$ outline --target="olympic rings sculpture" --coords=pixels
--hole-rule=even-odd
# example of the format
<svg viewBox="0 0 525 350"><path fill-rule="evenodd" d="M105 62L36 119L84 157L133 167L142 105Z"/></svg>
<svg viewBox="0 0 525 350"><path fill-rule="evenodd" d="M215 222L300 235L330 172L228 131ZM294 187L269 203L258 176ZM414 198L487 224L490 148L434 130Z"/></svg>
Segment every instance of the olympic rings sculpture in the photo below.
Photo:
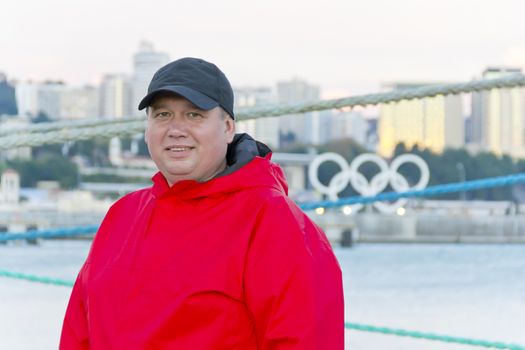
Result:
<svg viewBox="0 0 525 350"><path fill-rule="evenodd" d="M410 190L421 190L425 188L429 181L430 173L427 163L419 156L412 154L404 154L397 157L389 164L382 158L375 154L369 153L359 155L349 164L342 156L336 153L325 153L316 157L309 166L308 175L310 182L315 189L323 194L327 195L329 199L334 201L339 199L339 194L350 184L354 190L363 196L373 196L378 194L385 190L389 184L393 190L397 192L402 192ZM328 185L322 184L318 177L318 173L319 167L325 162L334 162L341 168L340 172L333 176ZM400 166L406 163L412 163L418 167L420 172L419 180L415 185L411 186L403 175L398 172ZM406 198L402 198L393 203L375 202L372 205L381 212L386 213L393 213L408 202ZM358 170L364 163L374 163L379 167L380 171L369 180ZM362 208L364 204L356 204L349 206L352 208L352 212L356 212Z"/></svg>

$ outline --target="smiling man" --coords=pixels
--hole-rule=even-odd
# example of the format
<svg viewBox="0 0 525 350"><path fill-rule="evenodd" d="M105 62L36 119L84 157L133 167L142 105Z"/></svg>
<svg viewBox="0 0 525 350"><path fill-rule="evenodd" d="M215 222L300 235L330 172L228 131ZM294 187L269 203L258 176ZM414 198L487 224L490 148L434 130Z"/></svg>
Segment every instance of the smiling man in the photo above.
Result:
<svg viewBox="0 0 525 350"><path fill-rule="evenodd" d="M183 58L161 68L154 76L139 109L147 109L146 144L159 171L153 178L153 186L127 195L111 207L97 233L88 257L77 278L65 317L60 345L61 350L78 349L211 349L344 349L343 295L341 272L325 235L287 196L287 186L281 168L271 161L271 149L245 134L235 135L232 88L225 75L213 64L197 58Z"/></svg>
<svg viewBox="0 0 525 350"><path fill-rule="evenodd" d="M227 147L233 140L235 127L233 119L225 114L222 108L217 106L210 110L202 110L185 98L171 95L165 92L160 92L154 99L148 111L148 122L145 134L145 139L152 158L170 186L181 180L191 179L200 182L208 181L227 167L226 158Z"/></svg>

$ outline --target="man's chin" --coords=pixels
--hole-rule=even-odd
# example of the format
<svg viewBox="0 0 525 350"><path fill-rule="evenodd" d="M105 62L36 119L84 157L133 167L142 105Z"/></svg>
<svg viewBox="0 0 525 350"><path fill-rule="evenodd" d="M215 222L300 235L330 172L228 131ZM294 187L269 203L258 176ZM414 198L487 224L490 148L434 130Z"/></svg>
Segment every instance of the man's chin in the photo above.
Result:
<svg viewBox="0 0 525 350"><path fill-rule="evenodd" d="M164 176L170 185L174 184L176 182L187 180L195 180L195 179L194 175L193 177L191 171L184 171L180 169L175 170L177 171L168 170L164 171L160 171Z"/></svg>

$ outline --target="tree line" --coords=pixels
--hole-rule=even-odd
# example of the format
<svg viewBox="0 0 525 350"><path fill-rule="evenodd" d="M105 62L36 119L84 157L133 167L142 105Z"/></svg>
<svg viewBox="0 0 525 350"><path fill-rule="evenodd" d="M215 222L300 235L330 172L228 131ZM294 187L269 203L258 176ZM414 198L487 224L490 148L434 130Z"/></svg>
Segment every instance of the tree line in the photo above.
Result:
<svg viewBox="0 0 525 350"><path fill-rule="evenodd" d="M77 164L71 159L79 155L87 165L104 167L111 166L108 157L109 139L96 138L92 140L80 141L63 145L46 145L32 148L32 160L15 160L0 162L0 171L6 168L14 168L21 176L21 186L26 187L34 187L38 181L49 180L58 182L61 188L70 189L77 187L80 181L132 182L143 181L143 179L129 179L106 175L100 176L80 177ZM406 153L413 153L423 158L429 166L430 174L429 186L495 177L525 172L525 159L514 160L508 156L499 156L487 152L483 152L472 155L464 149L448 149L439 154L417 146L408 148L400 142L395 148L393 157ZM525 201L525 186L517 185L465 192L466 199ZM316 153L333 152L340 154L350 163L357 155L369 152L351 139L341 139L314 148ZM336 164L329 162L319 168L319 177L322 183L328 184L331 178L340 170ZM400 166L399 172L412 184L416 184L420 176L418 168L410 163ZM294 144L274 151L283 152L304 153L310 151L312 146ZM379 170L375 164L363 164L359 170L370 180ZM442 199L460 199L461 193L450 193L433 198ZM349 196L359 194L349 187L339 196ZM125 137L122 141L123 150L129 148L131 140ZM138 151L142 155L147 155L147 147L141 144Z"/></svg>
<svg viewBox="0 0 525 350"><path fill-rule="evenodd" d="M61 189L76 189L81 181L88 182L142 182L145 180L138 178L126 178L114 175L108 175L104 174L96 175L86 175L80 176L79 168L77 162L83 162L86 166L101 167L111 167L108 151L109 147L109 140L102 138L95 138L91 140L78 141L62 144L45 145L31 148L31 159L26 160L22 159L17 159L0 161L0 172L7 168L11 168L15 170L20 174L22 187L35 187L39 181L57 181ZM122 140L123 149L129 148L132 139L124 138ZM147 150L145 146L139 145L139 154L144 155Z"/></svg>
<svg viewBox="0 0 525 350"><path fill-rule="evenodd" d="M500 156L487 152L482 152L475 154L470 154L466 149L447 149L439 154L418 146L406 147L402 142L395 147L393 158L402 154L409 153L415 154L423 158L428 165L430 172L429 186L496 177L525 172L525 159L514 160L506 155ZM313 147L317 153L332 152L340 154L350 163L359 154L370 152L351 139L341 139L322 145L314 147L300 144L295 144L279 150L283 152L304 153ZM516 185L464 192L465 199L476 200L494 200L525 201L525 185ZM319 170L319 178L322 183L328 184L333 176L341 170L335 163L329 162L322 165ZM399 167L399 172L413 185L418 181L420 174L418 168L411 164L406 164ZM369 180L380 171L376 164L365 163L358 169ZM451 193L433 197L437 199L459 199L462 193ZM339 197L358 195L350 186L341 193ZM386 191L392 190L389 186Z"/></svg>

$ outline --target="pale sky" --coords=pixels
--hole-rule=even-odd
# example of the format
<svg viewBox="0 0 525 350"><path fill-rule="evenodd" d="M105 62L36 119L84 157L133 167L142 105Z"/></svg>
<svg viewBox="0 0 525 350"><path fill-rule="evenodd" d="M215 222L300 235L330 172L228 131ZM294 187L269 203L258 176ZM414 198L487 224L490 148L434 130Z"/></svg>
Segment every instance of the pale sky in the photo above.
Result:
<svg viewBox="0 0 525 350"><path fill-rule="evenodd" d="M299 77L322 88L324 98L378 92L382 83L396 81L466 81L479 76L486 66L507 65L525 68L525 0L437 0L433 1L411 0L328 0L318 1L296 0L269 0L261 1L237 0L153 0L134 2L127 0L6 0L0 8L0 70L6 73L9 79L62 80L73 85L96 83L105 73L131 73L132 57L141 40L152 41L157 50L167 52L172 59L187 56L201 57L217 64L227 75L234 86L274 86L277 81Z"/></svg>

